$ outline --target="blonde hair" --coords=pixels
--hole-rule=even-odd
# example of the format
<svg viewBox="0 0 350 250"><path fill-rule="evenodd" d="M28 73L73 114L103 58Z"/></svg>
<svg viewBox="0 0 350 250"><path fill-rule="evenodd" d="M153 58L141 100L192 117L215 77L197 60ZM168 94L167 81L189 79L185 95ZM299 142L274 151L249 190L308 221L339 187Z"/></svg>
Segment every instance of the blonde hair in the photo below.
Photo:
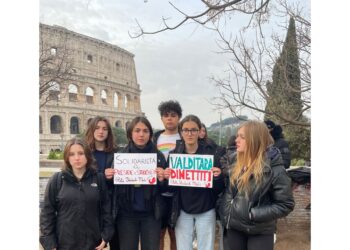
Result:
<svg viewBox="0 0 350 250"><path fill-rule="evenodd" d="M273 139L270 134L267 127L263 122L255 121L247 121L240 126L239 129L243 128L245 136L246 147L244 152L237 152L237 160L233 167L230 178L231 185L236 184L239 192L244 192L247 194L251 191L250 189L249 182L252 175L256 183L259 184L262 178L263 170L265 159L265 154L268 147L273 144Z"/></svg>

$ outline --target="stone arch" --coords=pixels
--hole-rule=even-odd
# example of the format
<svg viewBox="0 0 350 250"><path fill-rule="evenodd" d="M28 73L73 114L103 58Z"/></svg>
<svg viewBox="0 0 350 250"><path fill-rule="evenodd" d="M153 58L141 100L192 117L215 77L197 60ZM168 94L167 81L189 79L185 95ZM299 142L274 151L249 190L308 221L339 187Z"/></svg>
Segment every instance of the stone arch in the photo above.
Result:
<svg viewBox="0 0 350 250"><path fill-rule="evenodd" d="M63 132L62 127L63 129L62 123L62 119L61 117L57 115L53 115L50 119L50 130L51 134L59 134Z"/></svg>
<svg viewBox="0 0 350 250"><path fill-rule="evenodd" d="M59 83L55 81L50 81L48 85L49 85L48 92L49 90L49 100L54 100L59 101L60 97L60 85Z"/></svg>
<svg viewBox="0 0 350 250"><path fill-rule="evenodd" d="M69 101L74 102L76 102L78 99L78 89L77 85L73 84L69 84L68 88L69 96Z"/></svg>
<svg viewBox="0 0 350 250"><path fill-rule="evenodd" d="M113 107L117 108L117 110L120 106L120 94L117 92L115 92L113 96Z"/></svg>
<svg viewBox="0 0 350 250"><path fill-rule="evenodd" d="M133 100L134 106L134 111L139 111L140 109L139 102L139 98L136 96L134 96L134 102Z"/></svg>
<svg viewBox="0 0 350 250"><path fill-rule="evenodd" d="M124 97L124 107L125 111L130 111L131 109L131 98L129 94L126 94Z"/></svg>
<svg viewBox="0 0 350 250"><path fill-rule="evenodd" d="M85 90L86 102L90 104L93 104L94 102L93 97L94 99L94 89L91 87L87 87Z"/></svg>
<svg viewBox="0 0 350 250"><path fill-rule="evenodd" d="M40 117L39 115L39 133L42 134L43 132L42 119L41 115Z"/></svg>
<svg viewBox="0 0 350 250"><path fill-rule="evenodd" d="M80 130L79 132L79 121L78 117L74 116L72 118L71 116L70 123L70 134L79 134Z"/></svg>
<svg viewBox="0 0 350 250"><path fill-rule="evenodd" d="M125 124L125 129L127 132L128 126L129 126L131 122L129 121L128 120Z"/></svg>
<svg viewBox="0 0 350 250"><path fill-rule="evenodd" d="M102 89L101 92L101 100L103 104L107 104L107 91L104 89Z"/></svg>
<svg viewBox="0 0 350 250"><path fill-rule="evenodd" d="M122 124L120 120L117 120L115 123L115 127L121 128L122 126Z"/></svg>

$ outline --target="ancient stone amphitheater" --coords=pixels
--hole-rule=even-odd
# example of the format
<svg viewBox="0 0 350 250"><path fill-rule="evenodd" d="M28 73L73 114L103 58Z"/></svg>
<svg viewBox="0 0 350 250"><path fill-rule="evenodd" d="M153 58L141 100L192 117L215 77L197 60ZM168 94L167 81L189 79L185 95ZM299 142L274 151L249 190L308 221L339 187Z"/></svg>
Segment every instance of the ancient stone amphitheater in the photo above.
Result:
<svg viewBox="0 0 350 250"><path fill-rule="evenodd" d="M89 120L97 115L107 116L113 126L125 128L132 118L142 114L140 102L140 87L137 81L136 72L133 54L119 47L94 38L71 31L63 27L52 25L40 24L40 68L40 84L48 83L45 92L40 97L40 152L46 154L52 149L61 149L66 141L84 130ZM62 60L61 67L65 66L68 71L62 73L63 69L58 73L58 69L43 70L42 64L46 63L46 67L50 68L49 64L56 62L56 68L58 60Z"/></svg>

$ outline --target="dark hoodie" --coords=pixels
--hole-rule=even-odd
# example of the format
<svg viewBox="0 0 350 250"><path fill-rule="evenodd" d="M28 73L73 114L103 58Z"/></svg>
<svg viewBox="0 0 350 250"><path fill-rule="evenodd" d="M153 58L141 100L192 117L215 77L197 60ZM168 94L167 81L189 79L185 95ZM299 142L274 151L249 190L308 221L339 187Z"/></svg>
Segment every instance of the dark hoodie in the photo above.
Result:
<svg viewBox="0 0 350 250"><path fill-rule="evenodd" d="M111 239L114 231L111 213L110 209L111 205L105 182L100 183L102 187L98 187L97 175L101 175L104 180L103 174L98 173L94 170L88 168L79 182L70 170L62 170L62 185L56 196L54 191L57 184L53 181L54 176L50 178L45 192L44 205L40 215L40 228L41 232L40 241L45 250L54 248L71 250L76 249L94 249L100 244L102 239L107 242ZM99 189L103 190L100 193Z"/></svg>
<svg viewBox="0 0 350 250"><path fill-rule="evenodd" d="M291 163L291 151L290 153L288 142L284 139L282 127L280 125L276 125L270 132L270 133L274 140L274 146L278 148L280 150L285 168L287 169L290 167Z"/></svg>
<svg viewBox="0 0 350 250"><path fill-rule="evenodd" d="M132 185L115 185L114 191L113 202L113 216L116 217L117 213L132 216L142 215L156 213L154 210L157 205L159 195L162 190L162 185L164 184L158 182L157 186L149 185L142 185L138 186ZM131 142L123 149L119 153L157 153L157 167L167 168L167 163L163 155L150 140L145 147L146 148L141 149L137 147ZM159 217L158 213L155 217Z"/></svg>

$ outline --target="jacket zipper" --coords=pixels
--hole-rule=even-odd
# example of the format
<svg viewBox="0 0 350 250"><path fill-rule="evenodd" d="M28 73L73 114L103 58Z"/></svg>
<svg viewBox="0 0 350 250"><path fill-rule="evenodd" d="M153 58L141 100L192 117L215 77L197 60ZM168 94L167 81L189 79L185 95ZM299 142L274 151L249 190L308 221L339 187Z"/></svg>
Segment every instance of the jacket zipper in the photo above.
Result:
<svg viewBox="0 0 350 250"><path fill-rule="evenodd" d="M226 229L229 229L230 216L231 216L232 207L234 199L233 198L230 202L230 206L228 218L226 226Z"/></svg>

